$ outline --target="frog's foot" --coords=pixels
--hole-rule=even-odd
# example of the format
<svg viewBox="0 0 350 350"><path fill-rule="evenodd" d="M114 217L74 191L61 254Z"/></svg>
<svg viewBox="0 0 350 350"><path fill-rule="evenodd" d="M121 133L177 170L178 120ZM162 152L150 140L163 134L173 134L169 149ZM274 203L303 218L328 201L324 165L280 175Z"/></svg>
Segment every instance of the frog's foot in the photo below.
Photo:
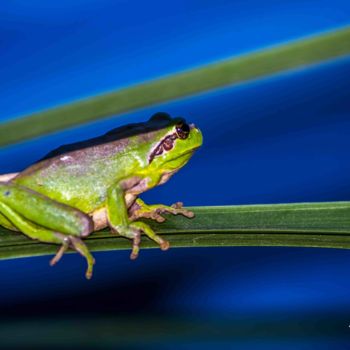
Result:
<svg viewBox="0 0 350 350"><path fill-rule="evenodd" d="M82 240L77 237L73 236L64 236L62 239L62 245L57 252L55 256L51 259L50 264L52 266L56 264L62 257L65 252L66 252L68 248L72 248L79 253L86 259L87 263L87 269L85 275L87 279L91 279L93 271L93 265L95 264L95 260ZM56 236L63 236L64 235L56 233Z"/></svg>
<svg viewBox="0 0 350 350"><path fill-rule="evenodd" d="M145 204L142 200L138 198L134 203L129 210L129 217L131 221L136 220L140 218L147 218L155 220L158 222L164 222L165 218L161 214L169 213L175 215L179 214L189 218L194 218L194 213L190 211L183 208L183 203L178 202L170 206L162 205L163 204L149 205Z"/></svg>
<svg viewBox="0 0 350 350"><path fill-rule="evenodd" d="M135 260L138 256L140 248L141 238L142 232L154 241L159 244L160 248L164 251L169 249L170 245L168 241L159 236L144 222L137 221L131 223L127 226L118 227L116 231L117 231L119 235L132 239L132 251L130 255L130 259Z"/></svg>

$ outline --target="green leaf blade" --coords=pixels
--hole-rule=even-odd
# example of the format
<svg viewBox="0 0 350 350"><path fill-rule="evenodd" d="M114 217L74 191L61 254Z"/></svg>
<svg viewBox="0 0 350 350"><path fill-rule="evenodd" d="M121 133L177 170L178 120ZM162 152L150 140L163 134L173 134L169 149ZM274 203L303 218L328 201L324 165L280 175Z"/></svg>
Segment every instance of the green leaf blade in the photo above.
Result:
<svg viewBox="0 0 350 350"><path fill-rule="evenodd" d="M36 113L22 118L18 118L0 124L0 146L11 144L49 133L103 118L128 112L149 106L201 93L215 89L264 77L274 74L311 65L349 55L350 51L350 27L347 26L333 31L271 47L255 52L212 63L207 65L117 90L108 93Z"/></svg>
<svg viewBox="0 0 350 350"><path fill-rule="evenodd" d="M209 207L197 207L189 208L197 214L193 220L178 216L167 216L167 222L160 224L147 221L157 233L162 235L170 241L172 247L222 247L245 246L271 246L335 248L350 249L350 202L326 202L322 203L305 203L231 206ZM57 250L57 246L46 244L31 240L22 234L17 233L0 228L0 259L7 259L52 254ZM130 249L130 241L122 237L113 235L106 229L89 236L85 241L92 251L102 251ZM143 236L142 248L157 248L156 244Z"/></svg>

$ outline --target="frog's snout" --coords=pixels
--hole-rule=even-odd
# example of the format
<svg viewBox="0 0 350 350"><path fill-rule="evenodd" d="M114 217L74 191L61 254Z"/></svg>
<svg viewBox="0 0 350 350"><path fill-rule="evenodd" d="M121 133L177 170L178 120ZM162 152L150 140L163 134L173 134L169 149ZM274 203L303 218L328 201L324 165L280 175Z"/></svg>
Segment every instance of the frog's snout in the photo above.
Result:
<svg viewBox="0 0 350 350"><path fill-rule="evenodd" d="M202 145L203 141L203 138L201 130L194 125L196 124L190 123L189 126L191 131L192 145L196 145L195 149Z"/></svg>

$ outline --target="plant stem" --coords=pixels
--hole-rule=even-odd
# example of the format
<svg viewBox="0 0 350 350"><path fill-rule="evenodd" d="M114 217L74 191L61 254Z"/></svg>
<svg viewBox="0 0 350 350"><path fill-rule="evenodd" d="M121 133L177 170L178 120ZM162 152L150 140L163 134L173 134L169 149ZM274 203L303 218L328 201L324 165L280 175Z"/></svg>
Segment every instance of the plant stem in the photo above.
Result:
<svg viewBox="0 0 350 350"><path fill-rule="evenodd" d="M208 207L194 207L189 209L194 211L196 216L193 220L182 217L167 216L167 221L161 224L148 221L155 231L170 241L172 247L218 247L241 246L277 246L337 248L350 249L350 202L327 202L323 203L302 203ZM31 240L23 235L0 228L0 259L6 259L50 254L56 252L57 246L46 244ZM102 251L126 249L130 249L130 241L121 237L113 235L106 229L93 234L85 240L91 251ZM157 244L143 237L142 248L157 248Z"/></svg>

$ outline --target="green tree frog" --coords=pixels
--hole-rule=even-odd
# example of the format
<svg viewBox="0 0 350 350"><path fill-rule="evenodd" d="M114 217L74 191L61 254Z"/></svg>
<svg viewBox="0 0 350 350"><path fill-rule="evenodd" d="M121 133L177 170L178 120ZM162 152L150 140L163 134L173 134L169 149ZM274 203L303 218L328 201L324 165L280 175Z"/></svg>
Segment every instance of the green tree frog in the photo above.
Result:
<svg viewBox="0 0 350 350"><path fill-rule="evenodd" d="M0 225L12 230L19 231L32 238L44 242L62 245L50 263L54 265L68 248L72 248L86 258L87 264L86 277L91 278L95 260L82 240L93 232L109 226L111 231L132 240L131 259L135 259L139 254L140 237L143 233L159 244L162 250L169 249L169 243L154 232L141 218L149 218L160 222L164 221L163 213L181 214L187 217L193 217L193 213L183 208L181 202L171 206L161 205L148 205L138 198L139 194L165 182L189 161L194 152L202 143L202 132L192 124L187 124L183 118L171 118L167 113L157 113L147 122L127 125L114 129L103 136L69 145L62 146L51 152L44 158L7 181L0 182Z"/></svg>

